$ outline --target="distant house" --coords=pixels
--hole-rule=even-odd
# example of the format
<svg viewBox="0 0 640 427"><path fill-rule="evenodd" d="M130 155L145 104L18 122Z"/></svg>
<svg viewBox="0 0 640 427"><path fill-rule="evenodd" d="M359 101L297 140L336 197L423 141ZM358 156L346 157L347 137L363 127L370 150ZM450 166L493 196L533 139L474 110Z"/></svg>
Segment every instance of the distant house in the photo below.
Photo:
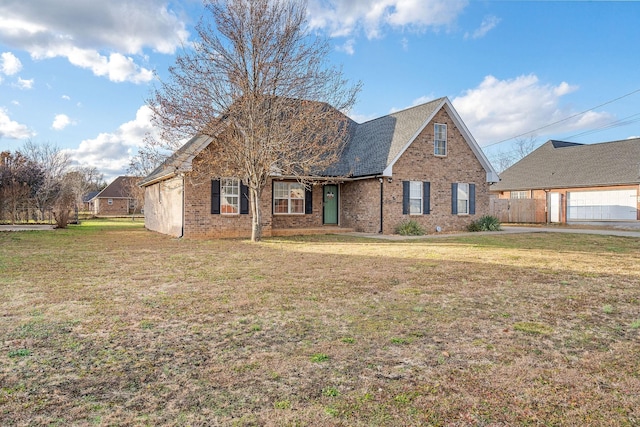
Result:
<svg viewBox="0 0 640 427"><path fill-rule="evenodd" d="M88 205L91 212L95 215L127 215L135 213L140 213L143 206L143 202L140 197L135 196L137 185L140 180L140 177L124 176L120 176L101 191L88 200Z"/></svg>
<svg viewBox="0 0 640 427"><path fill-rule="evenodd" d="M614 221L633 221L640 220L640 137L626 140L591 144L581 144L550 140L509 168L500 174L501 181L491 186L491 193L499 198L512 200L531 199L536 201L535 222Z"/></svg>
<svg viewBox="0 0 640 427"><path fill-rule="evenodd" d="M93 212L94 206L94 202L93 204L92 199L101 191L93 191L83 195L82 199L83 207L82 205L82 210L88 212Z"/></svg>
<svg viewBox="0 0 640 427"><path fill-rule="evenodd" d="M357 125L350 119L351 135L339 161L328 171L312 178L313 185L305 187L292 177L272 176L262 196L263 235L302 234L310 230L348 229L365 232L391 234L401 222L411 219L421 224L428 232L460 230L480 216L489 213L489 183L499 180L497 174L447 98L442 98ZM212 140L210 136L196 135L140 183L145 190L145 224L148 229L175 236L196 237L245 237L251 234L250 207L245 184L237 178L215 176L203 183L195 184L190 178L194 162Z"/></svg>

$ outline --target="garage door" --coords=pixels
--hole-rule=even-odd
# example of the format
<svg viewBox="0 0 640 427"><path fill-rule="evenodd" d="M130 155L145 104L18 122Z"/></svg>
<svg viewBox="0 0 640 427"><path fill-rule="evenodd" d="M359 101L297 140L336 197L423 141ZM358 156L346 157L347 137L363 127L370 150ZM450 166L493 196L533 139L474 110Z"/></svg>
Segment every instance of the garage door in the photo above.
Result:
<svg viewBox="0 0 640 427"><path fill-rule="evenodd" d="M631 190L614 190L567 192L567 221L586 220L637 220L637 191L633 189Z"/></svg>

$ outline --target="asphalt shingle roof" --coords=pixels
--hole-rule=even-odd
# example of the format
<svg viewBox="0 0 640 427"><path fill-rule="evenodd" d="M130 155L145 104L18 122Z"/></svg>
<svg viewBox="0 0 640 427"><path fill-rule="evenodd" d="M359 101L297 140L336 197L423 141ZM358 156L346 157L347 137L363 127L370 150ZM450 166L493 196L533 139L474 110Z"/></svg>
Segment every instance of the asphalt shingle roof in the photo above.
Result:
<svg viewBox="0 0 640 427"><path fill-rule="evenodd" d="M376 175L382 173L425 124L427 119L442 105L444 98L439 99L394 113L357 125L352 137L344 151L340 160L334 167L329 169L328 174L332 175L351 176L355 177Z"/></svg>
<svg viewBox="0 0 640 427"><path fill-rule="evenodd" d="M578 144L552 140L545 143L515 164L500 174L501 181L491 186L491 191L499 191L580 187L632 184L640 183L640 138L593 144Z"/></svg>
<svg viewBox="0 0 640 427"><path fill-rule="evenodd" d="M132 184L137 184L140 179L139 177L127 176L119 176L111 183L100 192L93 197L96 198L128 198L132 196L130 196L128 186Z"/></svg>
<svg viewBox="0 0 640 427"><path fill-rule="evenodd" d="M348 123L350 136L345 148L337 163L318 175L325 176L362 177L381 175L397 158L427 124L439 109L446 105L450 105L448 99L444 97L359 124L349 119ZM141 182L143 186L172 176L179 172L190 170L191 162L195 156L211 142L211 137L205 136L195 136ZM470 141L487 170L487 174L497 178L494 171L474 141Z"/></svg>

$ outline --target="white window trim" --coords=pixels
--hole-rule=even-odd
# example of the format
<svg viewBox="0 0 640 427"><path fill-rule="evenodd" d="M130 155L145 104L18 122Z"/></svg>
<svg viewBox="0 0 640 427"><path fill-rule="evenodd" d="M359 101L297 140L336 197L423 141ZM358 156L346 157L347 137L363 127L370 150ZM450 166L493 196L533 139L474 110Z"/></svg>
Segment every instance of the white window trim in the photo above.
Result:
<svg viewBox="0 0 640 427"><path fill-rule="evenodd" d="M422 215L424 194L423 193L423 181L410 181L409 188L409 215ZM412 200L419 200L419 212L411 212L412 204ZM415 184L417 184L419 197L414 197L416 196L412 191Z"/></svg>
<svg viewBox="0 0 640 427"><path fill-rule="evenodd" d="M291 182L277 181L274 183L273 202L273 211L274 215L304 215L305 211L306 199L305 201L306 193L303 185L297 182ZM291 198L291 185L298 185L302 186L303 195L302 199ZM280 197L276 197L275 186L279 184L287 186L287 198ZM276 205L276 200L287 200L287 204L288 212L277 212ZM292 200L302 200L302 212L292 212Z"/></svg>
<svg viewBox="0 0 640 427"><path fill-rule="evenodd" d="M241 188L239 179L235 178L220 178L220 215L240 215L240 206ZM224 191L226 181L231 181L233 187L237 187L237 194L232 194L228 196L225 195L225 189ZM224 212L224 206L231 206L236 212ZM227 197L236 198L236 204L228 203Z"/></svg>
<svg viewBox="0 0 640 427"><path fill-rule="evenodd" d="M435 123L434 126L434 156L441 157L446 157L448 153L447 129L447 124ZM438 133L437 129L441 126L444 130L444 139L438 139ZM443 143L444 153L438 153L438 144L439 142Z"/></svg>
<svg viewBox="0 0 640 427"><path fill-rule="evenodd" d="M464 215L462 216L470 215L469 210L470 212L470 188L469 183L457 183L457 215ZM460 201L465 201L466 203L464 212L461 211L460 206ZM461 193L464 197L461 197Z"/></svg>

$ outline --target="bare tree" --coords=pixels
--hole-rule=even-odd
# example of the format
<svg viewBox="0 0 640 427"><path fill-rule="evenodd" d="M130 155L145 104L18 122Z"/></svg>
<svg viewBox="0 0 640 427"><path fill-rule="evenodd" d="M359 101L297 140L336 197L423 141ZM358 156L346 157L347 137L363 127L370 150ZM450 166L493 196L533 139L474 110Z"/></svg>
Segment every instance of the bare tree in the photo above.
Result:
<svg viewBox="0 0 640 427"><path fill-rule="evenodd" d="M64 152L58 147L52 143L37 144L30 140L23 145L22 152L25 157L42 168L43 174L43 181L35 193L34 198L37 206L41 213L43 220L46 211L53 208L56 203L56 199L60 196L62 191L62 180L69 170L71 163L71 159L69 154Z"/></svg>
<svg viewBox="0 0 640 427"><path fill-rule="evenodd" d="M525 157L535 149L537 144L537 139L536 135L531 135L527 137L520 137L515 139L511 150L506 152L499 152L491 158L494 165L499 172L502 172L520 160Z"/></svg>
<svg viewBox="0 0 640 427"><path fill-rule="evenodd" d="M339 112L349 110L353 105L361 84L350 86L343 77L341 70L327 64L328 40L310 34L306 28L306 0L206 0L205 7L213 23L201 20L197 27L198 39L191 50L179 55L174 66L170 68L170 81L162 83L148 102L154 113L155 124L159 129L165 147L176 148L180 142L195 135L207 135L214 139L193 168L218 177L231 176L240 177L249 189L252 218L252 241L260 240L262 233L260 202L263 190L272 174L294 177L301 182L335 162L344 146L348 131L348 118Z"/></svg>
<svg viewBox="0 0 640 427"><path fill-rule="evenodd" d="M24 213L28 212L34 194L42 183L43 179L43 171L39 166L26 158L20 152L12 153L6 151L0 153L0 220L4 220L4 212L8 212L11 223L15 223L22 216L22 220L29 220L28 215L21 215L21 212Z"/></svg>

